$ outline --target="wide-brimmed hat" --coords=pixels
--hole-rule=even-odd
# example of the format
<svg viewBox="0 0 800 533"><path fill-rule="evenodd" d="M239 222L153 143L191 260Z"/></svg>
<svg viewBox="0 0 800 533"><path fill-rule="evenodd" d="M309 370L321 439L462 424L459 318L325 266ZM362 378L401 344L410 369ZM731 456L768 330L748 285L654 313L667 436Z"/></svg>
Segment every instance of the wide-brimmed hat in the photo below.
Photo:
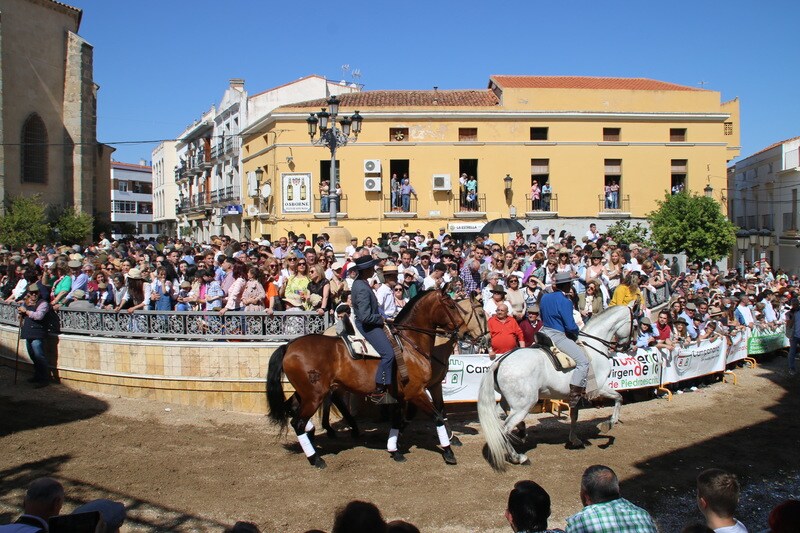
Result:
<svg viewBox="0 0 800 533"><path fill-rule="evenodd" d="M331 269L334 271L335 271L342 269L344 266L344 262L340 261L336 261L331 265Z"/></svg>
<svg viewBox="0 0 800 533"><path fill-rule="evenodd" d="M674 324L681 323L688 326L688 323L685 318L681 317L677 317L673 322Z"/></svg>
<svg viewBox="0 0 800 533"><path fill-rule="evenodd" d="M85 291L81 290L82 289L78 289L74 291L73 290L72 295L74 300L82 300L84 299L86 295Z"/></svg>
<svg viewBox="0 0 800 533"><path fill-rule="evenodd" d="M722 310L718 307L710 307L709 310L709 316L718 316L724 314Z"/></svg>
<svg viewBox="0 0 800 533"><path fill-rule="evenodd" d="M27 285L27 292L30 293L39 293L39 289L38 284L34 283Z"/></svg>
<svg viewBox="0 0 800 533"><path fill-rule="evenodd" d="M599 250L596 249L592 251L590 256L592 259L597 258L603 258L603 253Z"/></svg>
<svg viewBox="0 0 800 533"><path fill-rule="evenodd" d="M139 280L143 279L141 270L137 268L133 268L128 271L128 279L134 279Z"/></svg>
<svg viewBox="0 0 800 533"><path fill-rule="evenodd" d="M284 301L296 307L300 307L304 304L300 295L296 293L290 293L283 298Z"/></svg>
<svg viewBox="0 0 800 533"><path fill-rule="evenodd" d="M354 264L353 268L354 268L360 271L365 270L369 268L374 267L377 261L369 256L362 256L354 260Z"/></svg>
<svg viewBox="0 0 800 533"><path fill-rule="evenodd" d="M554 278L554 281L556 285L567 283L571 283L573 280L568 272L557 272Z"/></svg>
<svg viewBox="0 0 800 533"><path fill-rule="evenodd" d="M398 270L397 266L393 265L387 265L383 267L383 273L384 275L389 274L397 275L398 271Z"/></svg>
<svg viewBox="0 0 800 533"><path fill-rule="evenodd" d="M503 286L499 285L494 289L491 289L490 292L496 294L501 294L505 295L507 294L505 289Z"/></svg>
<svg viewBox="0 0 800 533"><path fill-rule="evenodd" d="M75 268L79 269L82 267L82 263L78 260L70 260L68 263L68 267L72 269L76 269Z"/></svg>

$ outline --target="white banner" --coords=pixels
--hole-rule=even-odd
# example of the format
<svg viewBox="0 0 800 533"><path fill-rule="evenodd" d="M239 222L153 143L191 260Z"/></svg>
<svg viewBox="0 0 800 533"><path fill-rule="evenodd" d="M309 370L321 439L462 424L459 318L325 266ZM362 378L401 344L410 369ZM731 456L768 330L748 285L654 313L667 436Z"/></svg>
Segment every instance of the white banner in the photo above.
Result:
<svg viewBox="0 0 800 533"><path fill-rule="evenodd" d="M311 173L281 173L282 187L282 213L304 213L311 212Z"/></svg>
<svg viewBox="0 0 800 533"><path fill-rule="evenodd" d="M638 348L635 354L616 353L612 360L612 368L608 380L609 387L617 391L634 389L646 387L658 387L661 383L662 355L657 349L642 350Z"/></svg>
<svg viewBox="0 0 800 533"><path fill-rule="evenodd" d="M662 383L673 383L717 372L723 371L726 363L727 347L727 340L724 336L710 342L702 341L699 345L695 344L687 346L682 349L665 354L665 359L662 377Z"/></svg>
<svg viewBox="0 0 800 533"><path fill-rule="evenodd" d="M728 351L726 359L726 364L730 364L748 357L748 345L749 329L742 332L739 332L730 339Z"/></svg>
<svg viewBox="0 0 800 533"><path fill-rule="evenodd" d="M488 355L476 354L474 355L452 355L449 360L448 372L443 382L443 397L445 402L476 402L481 380L492 363ZM496 399L500 400L500 395L496 393Z"/></svg>

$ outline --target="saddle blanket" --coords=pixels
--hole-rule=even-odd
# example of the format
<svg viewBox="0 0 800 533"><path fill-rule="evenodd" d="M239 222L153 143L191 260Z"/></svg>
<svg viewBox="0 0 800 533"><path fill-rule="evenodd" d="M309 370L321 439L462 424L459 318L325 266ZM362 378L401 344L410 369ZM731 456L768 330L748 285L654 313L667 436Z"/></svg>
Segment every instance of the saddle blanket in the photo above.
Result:
<svg viewBox="0 0 800 533"><path fill-rule="evenodd" d="M334 337L341 337L354 359L365 358L376 358L380 359L380 355L370 343L363 336L357 328L351 326L351 328L344 328L340 325L336 324L324 330L323 335ZM352 334L339 334L340 331L344 333L354 333Z"/></svg>

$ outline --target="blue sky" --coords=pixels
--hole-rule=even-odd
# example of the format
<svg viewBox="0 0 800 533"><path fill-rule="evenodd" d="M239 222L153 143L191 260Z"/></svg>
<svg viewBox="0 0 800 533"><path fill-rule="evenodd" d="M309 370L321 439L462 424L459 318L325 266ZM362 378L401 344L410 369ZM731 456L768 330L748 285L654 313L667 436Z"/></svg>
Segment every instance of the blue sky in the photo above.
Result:
<svg viewBox="0 0 800 533"><path fill-rule="evenodd" d="M361 71L365 90L392 89L450 89L485 88L491 74L566 75L644 77L705 88L721 92L724 101L739 96L742 116L742 157L777 141L800 135L800 62L797 55L797 21L800 17L800 2L793 0L763 2L694 0L690 1L463 1L346 2L235 0L75 0L71 3L85 11L80 32L95 48L95 81L99 84L98 137L102 142L172 139L220 98L230 78L243 77L250 95L312 73L341 80L343 63ZM153 144L116 145L115 160L131 162L149 158Z"/></svg>

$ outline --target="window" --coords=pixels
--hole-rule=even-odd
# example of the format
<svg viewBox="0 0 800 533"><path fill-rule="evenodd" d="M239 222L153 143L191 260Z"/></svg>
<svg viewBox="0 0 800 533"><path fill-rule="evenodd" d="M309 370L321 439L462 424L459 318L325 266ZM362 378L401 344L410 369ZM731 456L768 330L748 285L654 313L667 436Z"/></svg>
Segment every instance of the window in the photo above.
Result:
<svg viewBox="0 0 800 533"><path fill-rule="evenodd" d="M477 136L478 132L477 128L459 128L459 142L474 142L478 140Z"/></svg>
<svg viewBox="0 0 800 533"><path fill-rule="evenodd" d="M118 190L121 192L127 192L128 190L128 182L126 181L120 181L122 180L118 181Z"/></svg>
<svg viewBox="0 0 800 533"><path fill-rule="evenodd" d="M604 186L603 191L604 205L606 209L620 209L621 187L621 159L606 159L604 162Z"/></svg>
<svg viewBox="0 0 800 533"><path fill-rule="evenodd" d="M142 214L152 214L152 203L148 202L141 202L138 204L138 208L137 213Z"/></svg>
<svg viewBox="0 0 800 533"><path fill-rule="evenodd" d="M686 142L686 128L670 128L670 142Z"/></svg>
<svg viewBox="0 0 800 533"><path fill-rule="evenodd" d="M48 176L48 137L46 128L42 119L38 114L32 113L23 124L21 135L21 181L31 183L46 183Z"/></svg>
<svg viewBox="0 0 800 533"><path fill-rule="evenodd" d="M733 123L731 122L724 122L724 134L725 136L729 136L733 135Z"/></svg>
<svg viewBox="0 0 800 533"><path fill-rule="evenodd" d="M621 134L621 128L603 128L603 142L619 142Z"/></svg>
<svg viewBox="0 0 800 533"><path fill-rule="evenodd" d="M774 215L772 214L766 214L762 215L762 227L763 227L770 230L774 230Z"/></svg>
<svg viewBox="0 0 800 533"><path fill-rule="evenodd" d="M530 140L535 141L544 141L548 140L548 133L549 127L530 127Z"/></svg>
<svg viewBox="0 0 800 533"><path fill-rule="evenodd" d="M128 201L114 201L112 207L112 211L116 213L126 213L131 214L136 213L136 202Z"/></svg>
<svg viewBox="0 0 800 533"><path fill-rule="evenodd" d="M152 184L147 182L132 182L132 192L136 193L145 194L152 194Z"/></svg>
<svg viewBox="0 0 800 533"><path fill-rule="evenodd" d="M389 128L389 142L409 142L409 128Z"/></svg>
<svg viewBox="0 0 800 533"><path fill-rule="evenodd" d="M549 205L550 193L545 198L545 194L549 189L549 159L531 159L531 206L534 211L549 211Z"/></svg>
<svg viewBox="0 0 800 533"><path fill-rule="evenodd" d="M677 194L685 190L687 183L687 173L688 161L683 159L671 160L671 194Z"/></svg>

